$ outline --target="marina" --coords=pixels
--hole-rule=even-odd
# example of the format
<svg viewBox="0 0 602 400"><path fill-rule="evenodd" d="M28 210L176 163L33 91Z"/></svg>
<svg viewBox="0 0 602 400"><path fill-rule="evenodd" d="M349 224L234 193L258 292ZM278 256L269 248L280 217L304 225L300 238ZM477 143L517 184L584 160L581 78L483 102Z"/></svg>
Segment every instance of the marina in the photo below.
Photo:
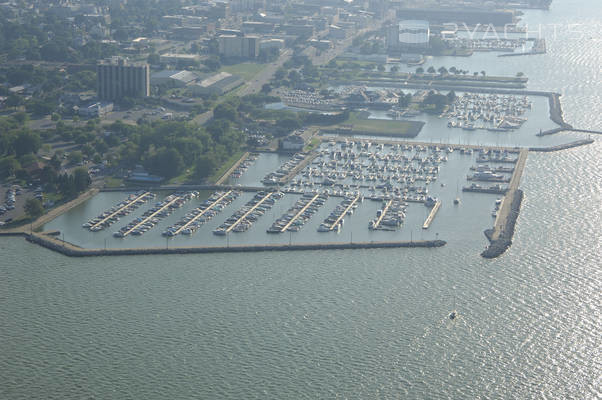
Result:
<svg viewBox="0 0 602 400"><path fill-rule="evenodd" d="M216 235L222 236L226 235L232 231L237 232L244 232L248 230L252 224L268 210L271 208L275 201L283 197L282 192L258 192L251 201L246 204L242 209L238 211L229 218L213 232Z"/></svg>
<svg viewBox="0 0 602 400"><path fill-rule="evenodd" d="M353 214L353 209L358 207L357 203L361 200L361 195L357 194L354 196L345 198L331 213L318 228L318 232L328 232L335 231L340 232L341 229L344 222L344 216Z"/></svg>
<svg viewBox="0 0 602 400"><path fill-rule="evenodd" d="M288 230L294 232L299 231L304 224L317 211L318 207L322 206L328 197L326 194L315 193L307 193L299 200L295 204L287 213L277 220L272 225L267 231L267 233L283 233Z"/></svg>
<svg viewBox="0 0 602 400"><path fill-rule="evenodd" d="M183 194L175 194L167 196L163 201L158 203L152 208L144 213L141 217L136 219L120 229L119 231L114 233L113 237L124 238L131 234L136 235L141 235L154 227L159 221L159 219L169 216L172 211L180 207L192 198L196 196L197 192L191 192Z"/></svg>
<svg viewBox="0 0 602 400"><path fill-rule="evenodd" d="M164 236L176 236L181 233L187 235L193 234L201 225L218 214L222 209L233 201L241 193L229 190L224 193L216 192L201 206L188 213L183 219L176 224L166 229L162 234Z"/></svg>
<svg viewBox="0 0 602 400"><path fill-rule="evenodd" d="M142 191L131 195L125 200L119 203L109 210L104 212L100 215L90 220L81 226L88 229L92 232L96 232L106 228L116 222L122 217L127 216L141 205L155 197L155 195L146 191Z"/></svg>

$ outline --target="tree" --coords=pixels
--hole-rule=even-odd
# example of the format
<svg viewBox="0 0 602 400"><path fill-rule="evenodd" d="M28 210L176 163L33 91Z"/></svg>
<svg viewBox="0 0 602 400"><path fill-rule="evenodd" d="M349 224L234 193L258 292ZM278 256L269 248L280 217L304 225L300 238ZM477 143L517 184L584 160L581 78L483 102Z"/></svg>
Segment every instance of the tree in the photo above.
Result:
<svg viewBox="0 0 602 400"><path fill-rule="evenodd" d="M381 64L380 63L377 67L377 70L380 72L384 72L385 70L385 66Z"/></svg>
<svg viewBox="0 0 602 400"><path fill-rule="evenodd" d="M427 71L428 73L433 74L437 71L436 70L433 66L430 66Z"/></svg>
<svg viewBox="0 0 602 400"><path fill-rule="evenodd" d="M483 77L486 76L486 71L482 70L484 71L481 71L481 74Z"/></svg>
<svg viewBox="0 0 602 400"><path fill-rule="evenodd" d="M42 204L39 199L34 198L32 198L27 200L24 206L24 208L26 212L32 219L36 219L42 215L44 214L44 208Z"/></svg>
<svg viewBox="0 0 602 400"><path fill-rule="evenodd" d="M524 75L524 73L523 72L519 72L515 75L518 77L523 77Z"/></svg>
<svg viewBox="0 0 602 400"><path fill-rule="evenodd" d="M424 72L424 68L420 67L419 66L416 70L416 74L423 74Z"/></svg>
<svg viewBox="0 0 602 400"><path fill-rule="evenodd" d="M17 159L13 156L6 157L0 158L0 178L6 178L14 175L21 167L21 166Z"/></svg>
<svg viewBox="0 0 602 400"><path fill-rule="evenodd" d="M448 73L448 70L444 67L443 66L438 69L439 74L444 75Z"/></svg>
<svg viewBox="0 0 602 400"><path fill-rule="evenodd" d="M68 156L68 160L69 164L74 165L80 164L83 160L83 155L81 151L71 151Z"/></svg>
<svg viewBox="0 0 602 400"><path fill-rule="evenodd" d="M267 82L266 84L263 84L261 89L261 93L265 93L265 94L269 93L272 89L271 84L270 86Z"/></svg>
<svg viewBox="0 0 602 400"><path fill-rule="evenodd" d="M392 66L390 70L390 72L397 73L399 71L399 67L395 65L396 66Z"/></svg>
<svg viewBox="0 0 602 400"><path fill-rule="evenodd" d="M41 141L39 135L35 133L28 130L22 130L18 135L13 143L15 154L19 157L23 155L32 153L35 154L39 149L41 145Z"/></svg>
<svg viewBox="0 0 602 400"><path fill-rule="evenodd" d="M146 164L146 168L153 173L167 178L171 178L179 175L183 171L184 162L181 156L175 148L164 148L159 149L156 154L148 158Z"/></svg>
<svg viewBox="0 0 602 400"><path fill-rule="evenodd" d="M215 119L223 119L231 121L235 121L237 118L237 114L235 109L232 105L225 103L221 103L215 107L214 111L213 111Z"/></svg>
<svg viewBox="0 0 602 400"><path fill-rule="evenodd" d="M201 179L205 178L211 175L216 169L218 164L215 156L212 152L201 156L198 160L195 167L195 176Z"/></svg>
<svg viewBox="0 0 602 400"><path fill-rule="evenodd" d="M91 183L91 179L88 172L86 168L81 167L75 169L73 173L73 178L75 189L78 193L82 192L88 188Z"/></svg>

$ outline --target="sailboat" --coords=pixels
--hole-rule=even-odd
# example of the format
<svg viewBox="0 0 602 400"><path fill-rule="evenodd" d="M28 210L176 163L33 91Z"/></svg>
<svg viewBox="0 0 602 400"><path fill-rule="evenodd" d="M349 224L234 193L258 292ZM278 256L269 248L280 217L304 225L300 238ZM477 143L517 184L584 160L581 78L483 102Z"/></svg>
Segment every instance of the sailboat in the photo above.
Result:
<svg viewBox="0 0 602 400"><path fill-rule="evenodd" d="M457 181L456 188L456 196L454 200L453 199L453 204L455 205L459 205L460 203L460 199L458 193L458 183Z"/></svg>
<svg viewBox="0 0 602 400"><path fill-rule="evenodd" d="M455 295L454 293L453 304L453 311L449 314L449 318L450 320L454 320L458 317L458 313L455 306ZM455 287L454 288L455 290Z"/></svg>

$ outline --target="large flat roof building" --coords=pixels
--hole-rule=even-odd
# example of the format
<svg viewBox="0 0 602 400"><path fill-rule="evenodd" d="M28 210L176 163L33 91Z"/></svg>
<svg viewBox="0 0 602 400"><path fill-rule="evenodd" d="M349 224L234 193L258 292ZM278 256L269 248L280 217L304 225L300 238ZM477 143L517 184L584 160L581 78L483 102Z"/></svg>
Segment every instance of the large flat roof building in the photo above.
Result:
<svg viewBox="0 0 602 400"><path fill-rule="evenodd" d="M97 65L97 85L98 97L102 100L120 100L126 97L148 97L150 93L149 65L145 63L129 63L127 59L121 58L110 58L112 59L102 60Z"/></svg>
<svg viewBox="0 0 602 400"><path fill-rule="evenodd" d="M189 86L193 93L200 95L208 95L212 94L221 95L226 93L243 84L243 80L239 77L226 72L221 72L205 79L198 83L190 85Z"/></svg>

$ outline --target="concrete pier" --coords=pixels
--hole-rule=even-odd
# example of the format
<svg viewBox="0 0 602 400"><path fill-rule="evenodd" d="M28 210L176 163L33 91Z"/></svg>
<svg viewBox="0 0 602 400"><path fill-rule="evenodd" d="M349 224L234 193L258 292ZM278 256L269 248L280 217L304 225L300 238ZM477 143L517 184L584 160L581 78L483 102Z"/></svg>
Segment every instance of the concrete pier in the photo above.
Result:
<svg viewBox="0 0 602 400"><path fill-rule="evenodd" d="M424 229L428 229L430 226L441 206L441 202L442 201L438 200L433 207L429 215L425 221L422 227Z"/></svg>

